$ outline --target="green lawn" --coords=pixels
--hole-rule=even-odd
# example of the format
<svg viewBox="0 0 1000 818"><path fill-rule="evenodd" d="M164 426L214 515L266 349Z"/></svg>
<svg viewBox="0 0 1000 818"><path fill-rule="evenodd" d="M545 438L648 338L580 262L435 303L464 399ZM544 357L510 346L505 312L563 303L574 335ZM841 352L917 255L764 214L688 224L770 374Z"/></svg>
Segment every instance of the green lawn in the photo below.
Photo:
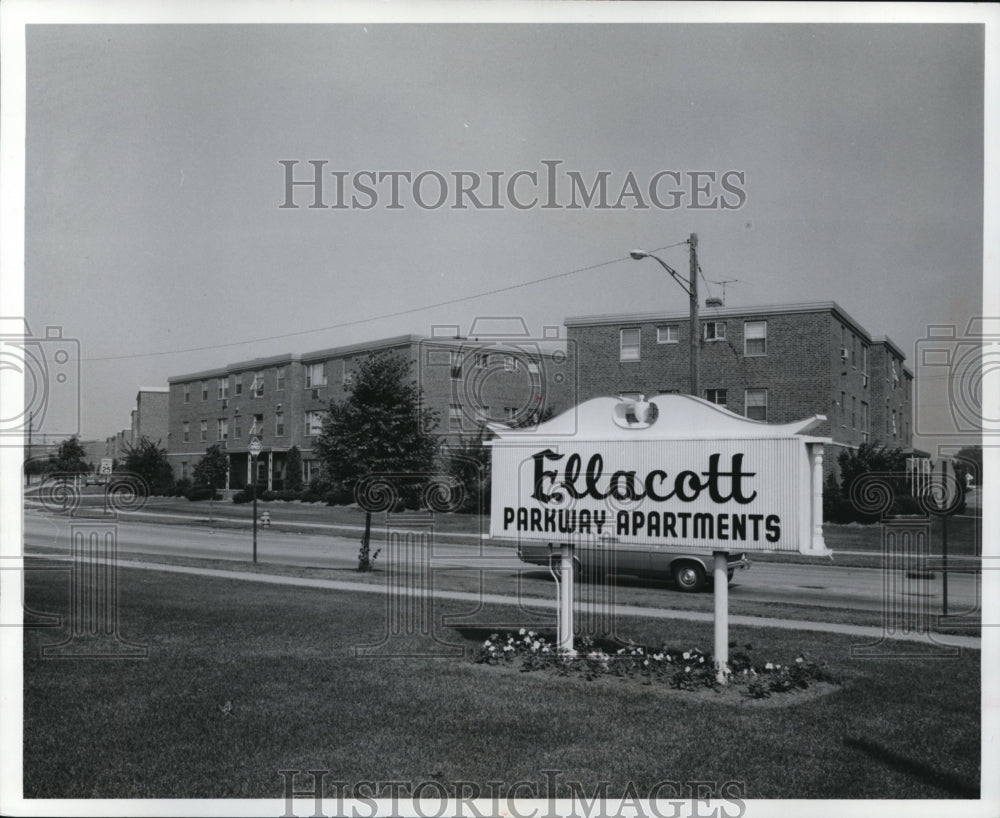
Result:
<svg viewBox="0 0 1000 818"><path fill-rule="evenodd" d="M25 629L24 796L68 798L282 797L281 769L325 769L339 781L545 782L543 770L559 770L560 796L575 782L588 793L605 780L613 793L622 793L630 780L641 793L658 781L738 782L747 798L976 798L979 790L979 653L967 650L958 658L850 658L851 638L732 627L732 640L751 644L760 661L790 662L801 652L826 661L845 683L831 694L756 702L686 693L614 679L594 681L473 664L469 657L479 642L454 630L436 628L440 638L465 646L464 658L355 658L354 646L378 643L386 634L386 602L380 595L312 590L124 569L121 574L121 636L149 647L147 659L41 659L38 646L62 640L65 629ZM642 642L711 649L711 625L622 618L618 630ZM65 572L27 572L27 603L36 611L68 611L68 585ZM485 608L473 619L481 628L512 620L512 609ZM425 639L405 639L391 647L395 653L426 649ZM465 612L467 603L440 604L438 611Z"/></svg>

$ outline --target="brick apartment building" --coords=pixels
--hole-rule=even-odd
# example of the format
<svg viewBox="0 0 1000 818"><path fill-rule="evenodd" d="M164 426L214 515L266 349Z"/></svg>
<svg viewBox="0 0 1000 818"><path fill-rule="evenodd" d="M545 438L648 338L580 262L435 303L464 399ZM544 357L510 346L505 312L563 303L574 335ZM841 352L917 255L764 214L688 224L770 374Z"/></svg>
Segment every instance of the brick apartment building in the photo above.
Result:
<svg viewBox="0 0 1000 818"><path fill-rule="evenodd" d="M743 308L708 308L700 313L700 396L750 418L775 423L790 422L820 413L828 418L815 432L834 439L825 456L825 471L834 473L839 452L869 441L907 450L912 446L913 374L904 366L905 354L887 337L874 337L834 302ZM577 394L579 401L602 395L686 392L689 388L690 333L689 313L668 313L567 317L568 353L576 356Z"/></svg>
<svg viewBox="0 0 1000 818"><path fill-rule="evenodd" d="M251 483L252 460L247 449L251 436L259 436L263 449L257 460L257 484L278 491L285 485L287 452L296 445L303 459L303 477L306 482L319 474L320 467L314 447L328 404L345 399L357 367L371 352L392 352L413 363L412 374L423 389L423 405L439 413L437 431L445 444L476 433L486 421L521 422L549 409L557 413L570 406L573 380L565 354L535 348L464 338L435 338L407 334L377 341L299 354L287 354L230 364L224 367L169 378L169 412L168 455L176 478L192 477L194 467L209 446L220 444L230 461L228 488L239 489Z"/></svg>
<svg viewBox="0 0 1000 818"><path fill-rule="evenodd" d="M166 445L169 429L168 411L169 407L169 387L141 387L136 396L136 405L131 414L131 445L136 445L144 436L154 443Z"/></svg>

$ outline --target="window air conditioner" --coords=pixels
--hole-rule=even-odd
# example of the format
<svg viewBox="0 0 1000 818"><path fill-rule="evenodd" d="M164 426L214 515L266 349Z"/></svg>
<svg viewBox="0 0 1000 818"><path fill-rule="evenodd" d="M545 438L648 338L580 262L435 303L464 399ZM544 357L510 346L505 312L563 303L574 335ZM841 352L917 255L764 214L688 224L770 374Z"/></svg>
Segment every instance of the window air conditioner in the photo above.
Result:
<svg viewBox="0 0 1000 818"><path fill-rule="evenodd" d="M318 400L320 397L320 391L317 387L312 390L312 396L314 400Z"/></svg>
<svg viewBox="0 0 1000 818"><path fill-rule="evenodd" d="M846 362L849 358L849 351L846 347L842 347L840 351L840 356L842 361Z"/></svg>

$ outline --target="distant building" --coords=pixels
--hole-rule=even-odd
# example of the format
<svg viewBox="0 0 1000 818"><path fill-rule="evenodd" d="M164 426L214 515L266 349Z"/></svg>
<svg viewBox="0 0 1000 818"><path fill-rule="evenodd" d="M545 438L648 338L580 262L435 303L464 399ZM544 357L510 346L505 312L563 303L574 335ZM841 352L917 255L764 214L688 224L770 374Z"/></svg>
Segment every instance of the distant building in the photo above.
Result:
<svg viewBox="0 0 1000 818"><path fill-rule="evenodd" d="M169 387L141 387L136 396L136 404L131 413L131 444L135 447L144 436L155 444L166 446L169 430Z"/></svg>
<svg viewBox="0 0 1000 818"><path fill-rule="evenodd" d="M392 352L413 363L412 374L423 390L423 405L438 412L439 424L435 430L445 445L477 433L487 421L530 423L548 411L558 413L571 405L572 381L564 354L534 348L465 338L431 338L412 334L301 354L286 354L240 362L217 368L169 378L169 411L168 454L176 478L192 477L194 467L210 445L219 444L227 454L230 463L228 488L238 489L250 484L252 463L247 447L252 436L259 436L263 449L257 460L257 484L278 491L285 485L287 451L297 445L303 459L303 478L307 482L321 472L314 444L321 431L322 420L331 400L344 401L358 365L372 352Z"/></svg>
<svg viewBox="0 0 1000 818"><path fill-rule="evenodd" d="M700 396L749 418L776 423L790 422L820 413L828 420L814 432L834 439L825 459L826 473L834 472L838 453L868 441L906 450L912 447L913 374L904 365L905 355L889 338L873 336L834 302L753 307L708 308L699 314ZM566 318L569 352L575 356L578 401L600 396L685 392L689 391L690 327L688 311L681 312L617 315L598 315Z"/></svg>

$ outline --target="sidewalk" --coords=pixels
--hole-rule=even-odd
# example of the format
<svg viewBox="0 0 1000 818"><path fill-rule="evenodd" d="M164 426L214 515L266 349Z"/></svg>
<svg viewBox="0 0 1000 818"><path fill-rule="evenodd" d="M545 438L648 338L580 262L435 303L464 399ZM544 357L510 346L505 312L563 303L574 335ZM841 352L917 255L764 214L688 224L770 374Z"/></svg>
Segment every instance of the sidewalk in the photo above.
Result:
<svg viewBox="0 0 1000 818"><path fill-rule="evenodd" d="M932 633L897 633L878 627L737 615L729 615L729 626L762 627L801 631L821 632L852 636L876 642L886 640L916 642L929 646L938 645L977 649L981 648L981 637ZM229 570L182 566L126 560L118 560L117 568L166 572L280 585L343 591L347 592L385 594L386 585L339 580L317 579ZM713 613L617 604L614 611L619 615L711 623L715 619ZM436 590L434 598L511 606L521 605L522 600L494 594ZM557 600L535 597L530 597L532 607L557 610Z"/></svg>

